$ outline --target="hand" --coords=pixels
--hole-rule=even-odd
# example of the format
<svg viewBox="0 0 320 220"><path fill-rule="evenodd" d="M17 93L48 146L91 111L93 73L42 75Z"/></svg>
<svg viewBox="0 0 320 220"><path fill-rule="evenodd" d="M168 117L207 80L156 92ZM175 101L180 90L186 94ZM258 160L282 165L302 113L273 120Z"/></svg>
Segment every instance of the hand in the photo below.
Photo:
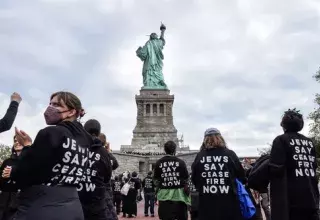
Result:
<svg viewBox="0 0 320 220"><path fill-rule="evenodd" d="M30 146L32 144L32 140L28 134L21 130L18 130L17 126L15 129L16 138L19 144L23 146L23 147L28 146Z"/></svg>
<svg viewBox="0 0 320 220"><path fill-rule="evenodd" d="M18 93L14 92L11 96L11 101L15 101L19 103L20 103L22 99L20 95Z"/></svg>
<svg viewBox="0 0 320 220"><path fill-rule="evenodd" d="M3 171L2 176L4 178L10 178L11 174L12 168L11 166L6 166Z"/></svg>

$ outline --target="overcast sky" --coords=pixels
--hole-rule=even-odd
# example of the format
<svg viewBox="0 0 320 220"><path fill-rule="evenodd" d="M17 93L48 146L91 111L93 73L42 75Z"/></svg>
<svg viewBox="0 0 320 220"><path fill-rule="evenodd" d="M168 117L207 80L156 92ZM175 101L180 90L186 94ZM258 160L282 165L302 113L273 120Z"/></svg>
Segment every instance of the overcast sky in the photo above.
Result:
<svg viewBox="0 0 320 220"><path fill-rule="evenodd" d="M267 146L281 131L279 124L283 111L291 107L298 107L305 116L314 109L313 98L319 87L312 78L320 63L320 2L308 0L237 0L135 0L30 0L26 1L14 0L1 0L0 8L0 118L8 107L10 94L15 91L20 92L23 98L16 121L14 125L24 130L33 137L45 125L43 113L49 102L50 94L61 89L73 92L80 97L87 112L84 121L94 117L100 121L113 149L119 149L121 144L130 144L136 116L136 106L134 98L142 85L142 63L135 54L137 48L144 45L148 39L147 35L153 32L159 32L160 21L167 25L166 39L167 43L164 50L164 78L175 98L173 113L175 126L178 130L179 135L184 134L185 142L193 149L198 149L201 143L204 130L211 126L217 127L225 137L230 148L240 155L257 155L257 148ZM13 129L9 132L0 134L0 142L12 144ZM307 126L303 132L308 133Z"/></svg>

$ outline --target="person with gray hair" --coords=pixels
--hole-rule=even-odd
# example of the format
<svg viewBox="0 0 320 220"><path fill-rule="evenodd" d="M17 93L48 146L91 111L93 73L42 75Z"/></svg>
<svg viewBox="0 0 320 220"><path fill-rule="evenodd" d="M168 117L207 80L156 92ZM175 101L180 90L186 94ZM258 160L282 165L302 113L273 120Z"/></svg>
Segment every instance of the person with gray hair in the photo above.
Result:
<svg viewBox="0 0 320 220"><path fill-rule="evenodd" d="M196 189L199 193L199 220L215 219L216 220L241 220L243 219L240 208L240 204L236 189L236 179L237 179L245 184L245 174L238 157L232 150L228 149L226 143L219 130L215 128L210 128L205 131L203 143L200 151L196 157L192 166L192 181Z"/></svg>

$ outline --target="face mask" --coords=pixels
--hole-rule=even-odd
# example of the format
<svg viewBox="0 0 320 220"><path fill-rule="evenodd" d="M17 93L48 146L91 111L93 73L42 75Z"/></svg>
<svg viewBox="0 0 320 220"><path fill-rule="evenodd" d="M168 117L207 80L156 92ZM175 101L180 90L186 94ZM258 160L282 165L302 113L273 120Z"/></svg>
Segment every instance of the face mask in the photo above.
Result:
<svg viewBox="0 0 320 220"><path fill-rule="evenodd" d="M47 125L55 125L62 121L63 120L61 116L61 113L63 113L68 111L70 110L68 110L61 112L59 110L51 106L48 106L45 112L44 111L44 115Z"/></svg>

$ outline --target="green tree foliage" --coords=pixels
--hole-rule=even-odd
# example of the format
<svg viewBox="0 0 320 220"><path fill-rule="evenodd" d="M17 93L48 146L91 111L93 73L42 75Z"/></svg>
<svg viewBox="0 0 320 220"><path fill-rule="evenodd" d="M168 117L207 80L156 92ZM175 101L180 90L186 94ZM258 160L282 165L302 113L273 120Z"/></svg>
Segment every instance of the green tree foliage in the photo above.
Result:
<svg viewBox="0 0 320 220"><path fill-rule="evenodd" d="M258 151L260 156L265 155L267 155L271 153L271 149L272 145L268 143L268 146L263 148L259 148Z"/></svg>
<svg viewBox="0 0 320 220"><path fill-rule="evenodd" d="M6 159L10 157L11 153L11 147L6 145L0 144L0 164L2 164L2 162Z"/></svg>
<svg viewBox="0 0 320 220"><path fill-rule="evenodd" d="M310 134L312 138L314 138L315 141L319 143L320 141L320 95L318 92L315 97L314 101L316 105L314 111L309 114L309 119L313 120L312 121L312 123L310 125ZM316 81L320 83L320 68L315 75L312 77L314 77Z"/></svg>
<svg viewBox="0 0 320 220"><path fill-rule="evenodd" d="M316 106L314 110L314 111L309 114L309 119L313 120L312 121L310 125L310 135L314 142L316 146L315 148L316 148L318 165L319 167L320 163L320 95L318 92L315 96L314 103L315 101ZM316 81L320 83L320 67L319 69L314 76L313 76Z"/></svg>

